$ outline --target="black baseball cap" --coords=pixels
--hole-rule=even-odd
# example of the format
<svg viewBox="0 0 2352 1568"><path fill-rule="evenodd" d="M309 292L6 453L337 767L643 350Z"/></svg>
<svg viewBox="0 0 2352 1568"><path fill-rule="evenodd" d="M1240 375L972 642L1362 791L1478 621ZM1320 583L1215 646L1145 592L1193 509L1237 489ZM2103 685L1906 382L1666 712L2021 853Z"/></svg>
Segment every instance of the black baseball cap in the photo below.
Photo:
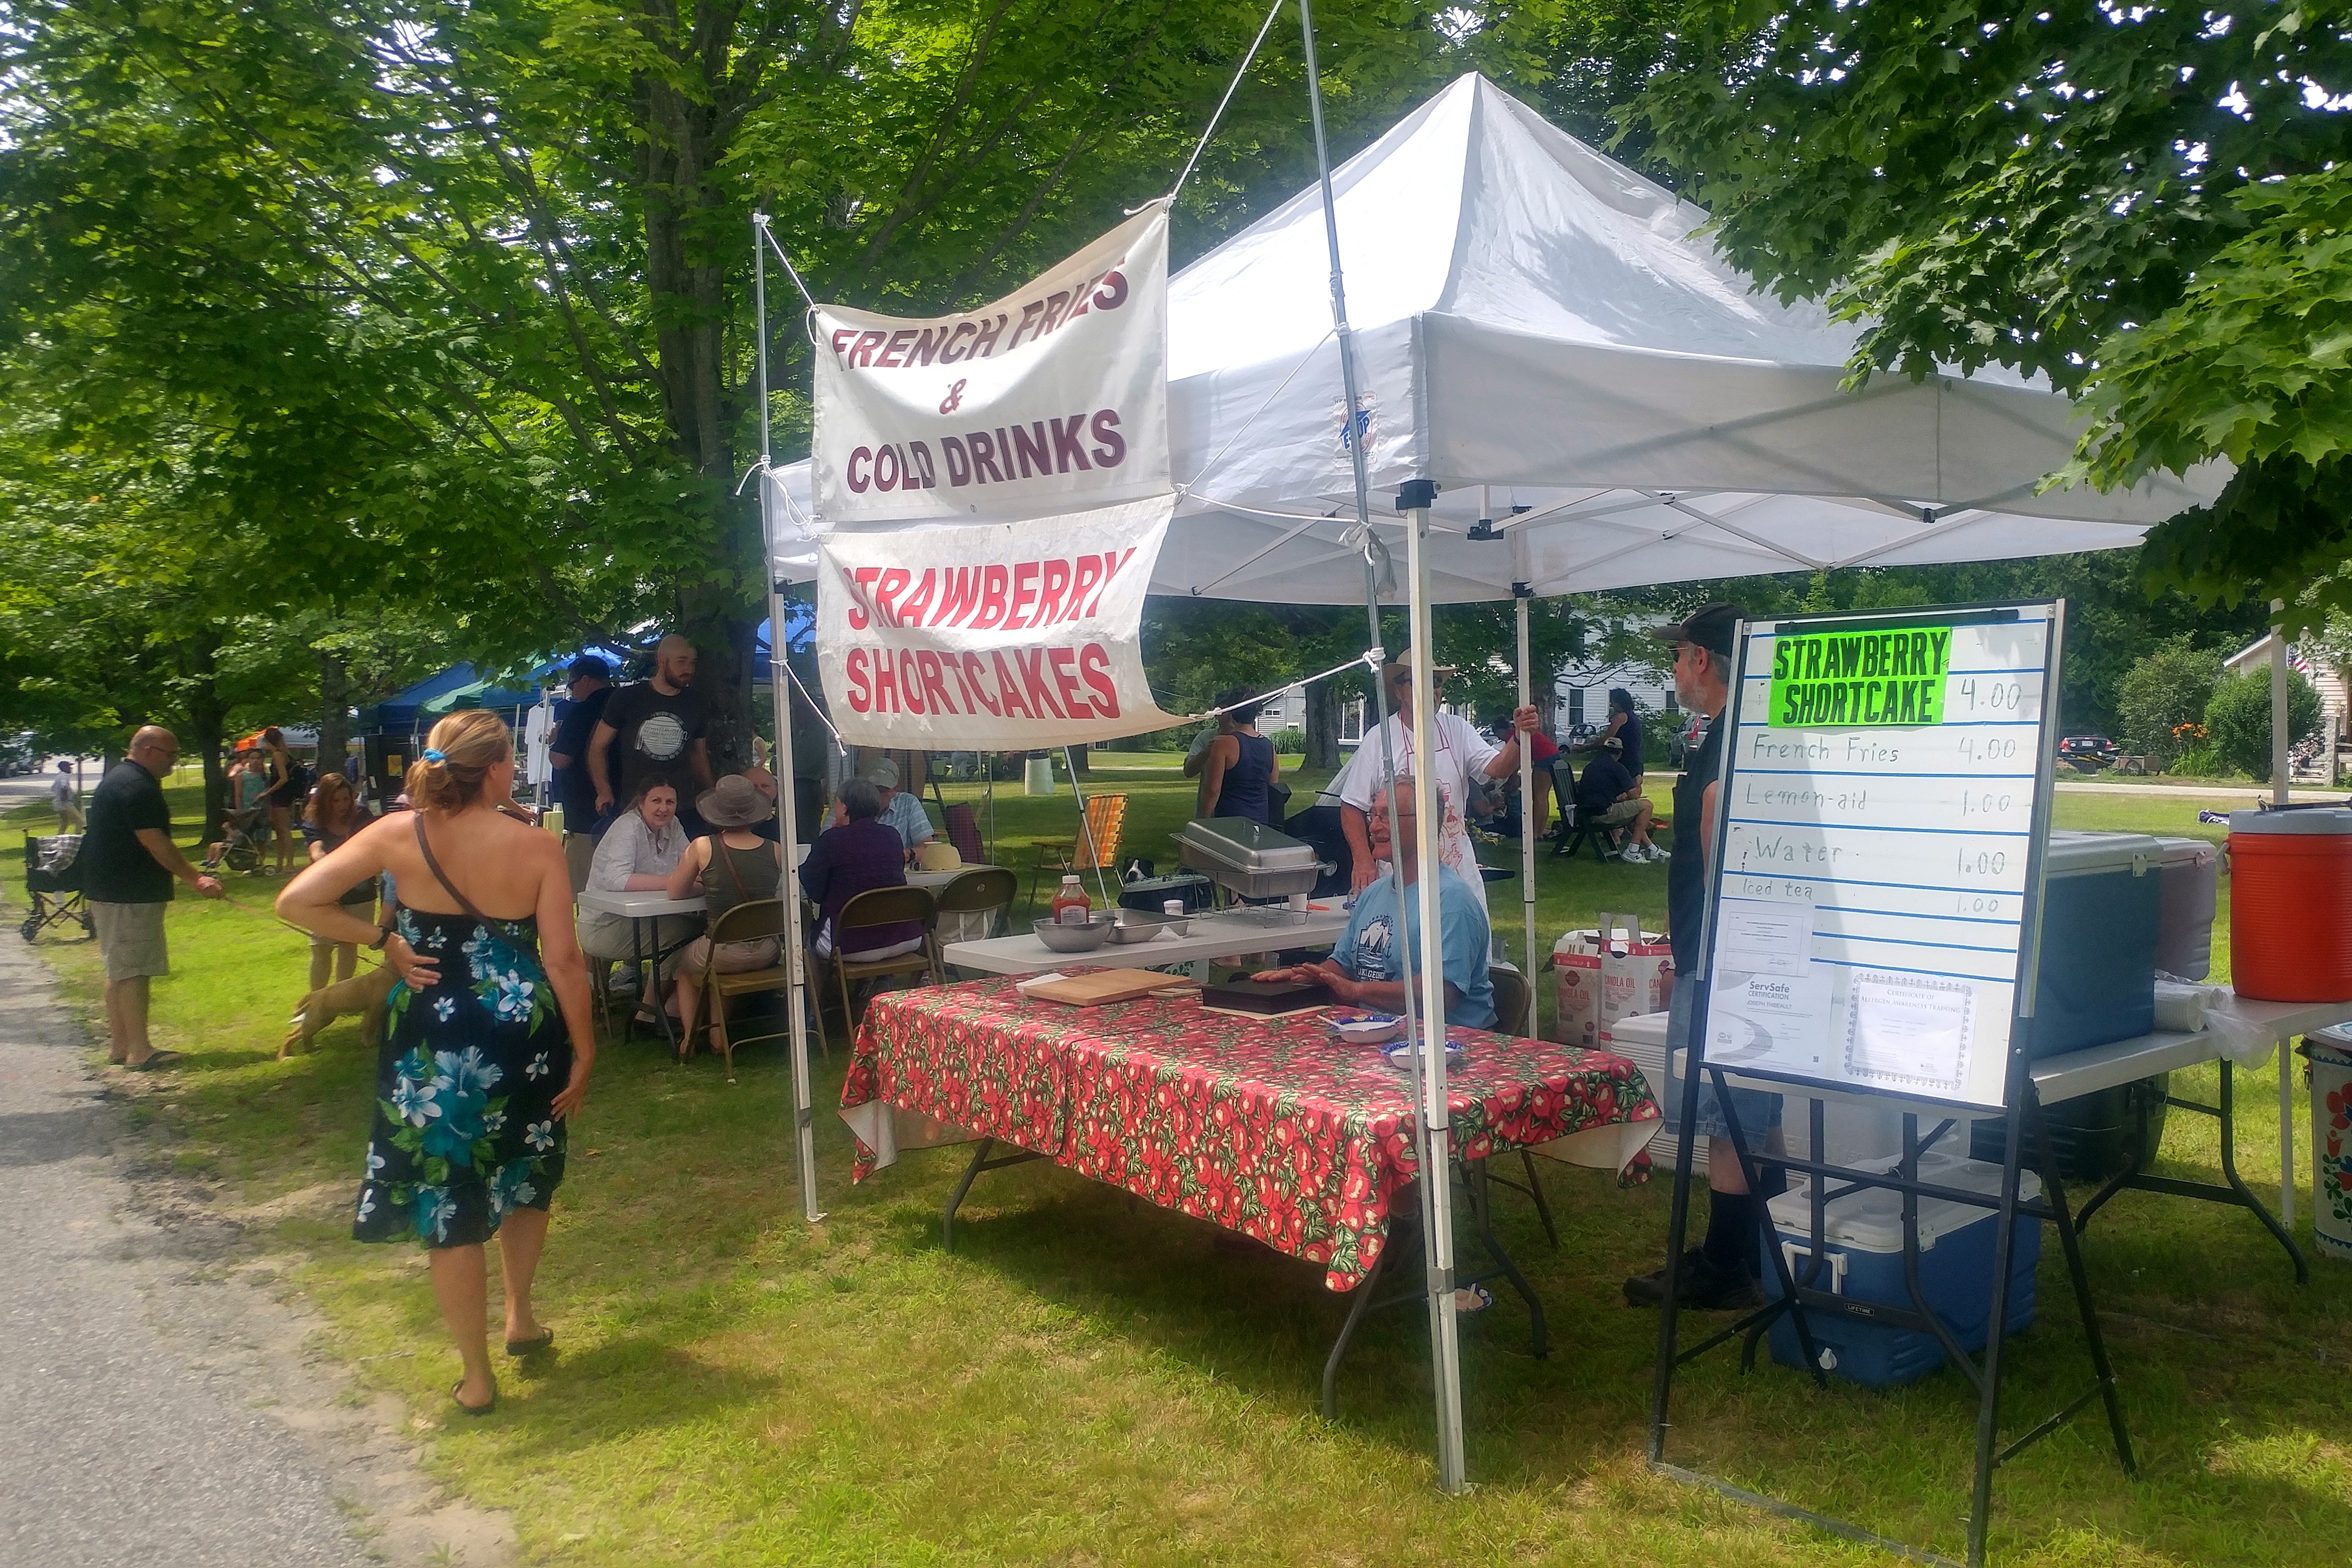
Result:
<svg viewBox="0 0 2352 1568"><path fill-rule="evenodd" d="M1733 651L1736 625L1747 617L1743 608L1727 603L1717 602L1705 605L1676 625L1654 629L1650 636L1672 645L1688 641L1728 659Z"/></svg>

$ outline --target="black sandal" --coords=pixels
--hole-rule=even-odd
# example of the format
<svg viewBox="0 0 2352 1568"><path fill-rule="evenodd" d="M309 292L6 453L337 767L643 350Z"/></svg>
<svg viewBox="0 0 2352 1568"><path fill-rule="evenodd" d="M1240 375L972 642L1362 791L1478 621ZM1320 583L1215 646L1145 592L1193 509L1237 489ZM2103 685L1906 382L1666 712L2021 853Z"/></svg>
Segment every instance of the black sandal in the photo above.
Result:
<svg viewBox="0 0 2352 1568"><path fill-rule="evenodd" d="M498 1394L494 1384L492 1394L488 1403L478 1406L466 1404L458 1395L465 1381L462 1376L452 1384L451 1394L452 1401L463 1414L470 1417L486 1416L496 1410L498 1404Z"/></svg>
<svg viewBox="0 0 2352 1568"><path fill-rule="evenodd" d="M540 1334L528 1341L507 1340L505 1343L506 1354L518 1358L546 1352L551 1349L555 1336L552 1329L543 1329Z"/></svg>

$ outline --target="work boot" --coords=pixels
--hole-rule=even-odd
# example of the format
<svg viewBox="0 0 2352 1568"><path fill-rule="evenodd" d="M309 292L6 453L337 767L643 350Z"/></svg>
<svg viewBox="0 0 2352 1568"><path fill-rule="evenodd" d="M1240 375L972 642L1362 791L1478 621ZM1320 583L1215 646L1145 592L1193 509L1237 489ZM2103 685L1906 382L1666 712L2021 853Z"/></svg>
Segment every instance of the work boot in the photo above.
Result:
<svg viewBox="0 0 2352 1568"><path fill-rule="evenodd" d="M1763 1298L1756 1279L1742 1269L1729 1272L1721 1268L1699 1247L1693 1247L1685 1253L1679 1284L1681 1307L1700 1310L1739 1310L1762 1306ZM1663 1268L1652 1273L1628 1279L1622 1288L1629 1305L1658 1307L1664 1303L1667 1271Z"/></svg>

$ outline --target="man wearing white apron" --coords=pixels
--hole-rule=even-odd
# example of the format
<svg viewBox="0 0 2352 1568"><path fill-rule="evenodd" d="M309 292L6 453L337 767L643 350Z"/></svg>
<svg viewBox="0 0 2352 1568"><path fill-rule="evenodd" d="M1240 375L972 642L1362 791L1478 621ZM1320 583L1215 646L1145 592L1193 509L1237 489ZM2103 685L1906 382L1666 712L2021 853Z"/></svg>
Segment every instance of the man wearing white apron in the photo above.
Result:
<svg viewBox="0 0 2352 1568"><path fill-rule="evenodd" d="M1530 704L1514 711L1512 739L1499 749L1461 716L1434 710L1432 742L1437 790L1443 805L1438 847L1442 863L1462 879L1485 908L1486 896L1469 834L1467 816L1473 778L1505 780L1518 768L1520 738L1536 727L1538 710ZM1382 668L1391 714L1387 726L1388 755L1393 759L1393 776L1385 768L1381 732L1367 734L1336 785L1341 803L1341 826L1353 856L1352 889L1360 892L1380 874L1367 835L1367 816L1374 795L1391 778L1411 778L1413 766L1410 648ZM1444 670L1433 671L1442 688Z"/></svg>

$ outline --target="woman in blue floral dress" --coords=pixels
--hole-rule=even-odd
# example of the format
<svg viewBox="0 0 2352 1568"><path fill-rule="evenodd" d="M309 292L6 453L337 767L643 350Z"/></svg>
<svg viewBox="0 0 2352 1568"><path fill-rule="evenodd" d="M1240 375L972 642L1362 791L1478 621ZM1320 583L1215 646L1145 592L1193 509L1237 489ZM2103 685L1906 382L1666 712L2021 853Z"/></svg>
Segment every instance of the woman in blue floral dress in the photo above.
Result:
<svg viewBox="0 0 2352 1568"><path fill-rule="evenodd" d="M570 876L557 838L512 816L513 741L496 715L474 710L441 721L405 783L415 810L378 820L295 879L277 905L290 922L334 941L373 940L397 973L378 1065L373 1122L352 1233L363 1242L414 1238L430 1250L434 1289L465 1364L452 1395L467 1414L488 1414L498 1396L488 1350L484 1242L497 1237L506 1291L506 1350L514 1356L549 1350L554 1335L535 1318L530 1292L554 1192L564 1177L566 1123L581 1106L594 1057L585 964L573 934ZM389 869L402 895L393 924L380 934L335 901L345 889Z"/></svg>

